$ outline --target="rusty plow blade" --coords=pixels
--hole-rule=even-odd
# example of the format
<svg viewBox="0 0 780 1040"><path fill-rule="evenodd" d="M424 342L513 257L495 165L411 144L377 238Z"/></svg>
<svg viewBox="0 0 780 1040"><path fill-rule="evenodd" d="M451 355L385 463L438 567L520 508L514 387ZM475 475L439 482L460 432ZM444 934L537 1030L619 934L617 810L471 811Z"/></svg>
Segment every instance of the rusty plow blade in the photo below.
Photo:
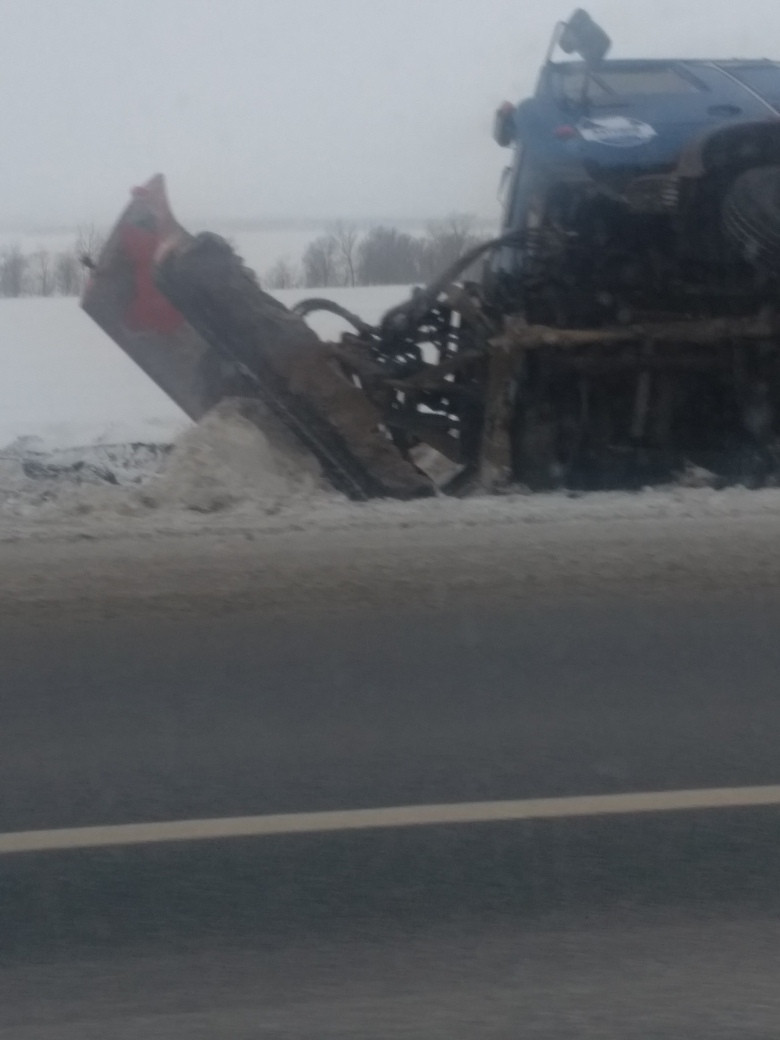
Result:
<svg viewBox="0 0 780 1040"><path fill-rule="evenodd" d="M156 177L144 187L135 190L131 201L113 229L94 267L81 301L83 308L108 334L190 418L197 421L221 399L231 393L232 373L216 351L197 333L178 310L159 291L153 283L153 259L164 239L179 230L168 208L162 176Z"/></svg>
<svg viewBox="0 0 780 1040"><path fill-rule="evenodd" d="M198 420L224 397L257 398L318 460L334 487L356 500L380 496L411 498L432 494L432 483L405 459L381 429L381 413L358 387L344 377L328 348L301 319L264 291L225 239L211 234L192 236L176 222L168 205L163 177L157 176L133 193L133 198L114 228L92 272L81 306L191 419ZM246 413L261 429L265 410L261 408Z"/></svg>

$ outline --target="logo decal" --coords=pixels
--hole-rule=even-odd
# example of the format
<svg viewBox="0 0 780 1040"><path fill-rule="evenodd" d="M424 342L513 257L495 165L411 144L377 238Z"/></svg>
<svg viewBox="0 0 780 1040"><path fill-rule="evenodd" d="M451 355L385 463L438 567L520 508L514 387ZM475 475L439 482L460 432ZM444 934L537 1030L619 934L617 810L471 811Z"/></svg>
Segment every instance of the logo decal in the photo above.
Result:
<svg viewBox="0 0 780 1040"><path fill-rule="evenodd" d="M582 118L578 124L577 128L582 138L590 142L613 147L624 148L636 147L647 143L657 135L652 126L640 120L623 116L607 116L599 118Z"/></svg>

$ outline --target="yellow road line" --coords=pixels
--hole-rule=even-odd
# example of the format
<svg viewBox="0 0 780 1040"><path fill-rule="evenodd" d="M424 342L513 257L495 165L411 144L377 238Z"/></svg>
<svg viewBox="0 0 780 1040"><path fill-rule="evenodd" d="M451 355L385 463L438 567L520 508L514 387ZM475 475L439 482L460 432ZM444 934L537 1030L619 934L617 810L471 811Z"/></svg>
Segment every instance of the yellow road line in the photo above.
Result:
<svg viewBox="0 0 780 1040"><path fill-rule="evenodd" d="M409 806L158 822L0 833L0 855L60 850L278 835L438 825L457 825L526 820L602 816L607 815L770 806L780 806L780 785L754 787L681 790L619 794Z"/></svg>

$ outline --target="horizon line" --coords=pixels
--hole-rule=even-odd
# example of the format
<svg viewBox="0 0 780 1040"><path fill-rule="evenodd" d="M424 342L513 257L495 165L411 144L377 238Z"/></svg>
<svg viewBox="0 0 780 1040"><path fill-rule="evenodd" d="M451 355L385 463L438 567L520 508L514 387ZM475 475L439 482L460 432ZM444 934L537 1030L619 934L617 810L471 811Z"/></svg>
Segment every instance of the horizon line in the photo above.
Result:
<svg viewBox="0 0 780 1040"><path fill-rule="evenodd" d="M239 231L286 230L320 230L342 223L363 228L385 224L396 226L418 226L445 220L454 215L469 215L480 225L499 224L500 217L460 210L424 216L398 216L382 215L363 217L317 217L313 216L293 217L273 217L251 216L246 217L214 216L201 217L189 215L184 218L184 223L201 226L210 225L221 228ZM72 223L28 224L15 221L0 222L0 235L7 237L15 235L30 235L39 236L73 234L90 227L105 228L115 221L115 216L110 222L93 219L83 220Z"/></svg>

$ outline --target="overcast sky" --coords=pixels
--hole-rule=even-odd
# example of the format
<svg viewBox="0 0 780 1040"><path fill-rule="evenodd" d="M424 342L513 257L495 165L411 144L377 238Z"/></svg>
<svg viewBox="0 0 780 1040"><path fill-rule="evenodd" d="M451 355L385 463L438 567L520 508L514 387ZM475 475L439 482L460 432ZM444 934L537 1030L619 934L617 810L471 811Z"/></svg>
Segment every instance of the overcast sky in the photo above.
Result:
<svg viewBox="0 0 780 1040"><path fill-rule="evenodd" d="M572 0L183 0L0 0L0 137L5 155L0 169L0 224L68 224L113 216L125 200L128 187L159 170L166 173L177 211L184 217L430 217L457 210L494 214L496 184L504 156L490 137L492 110L505 96L516 100L531 88L555 20L571 13ZM780 3L776 0L592 0L588 8L613 36L616 56L780 56Z"/></svg>

